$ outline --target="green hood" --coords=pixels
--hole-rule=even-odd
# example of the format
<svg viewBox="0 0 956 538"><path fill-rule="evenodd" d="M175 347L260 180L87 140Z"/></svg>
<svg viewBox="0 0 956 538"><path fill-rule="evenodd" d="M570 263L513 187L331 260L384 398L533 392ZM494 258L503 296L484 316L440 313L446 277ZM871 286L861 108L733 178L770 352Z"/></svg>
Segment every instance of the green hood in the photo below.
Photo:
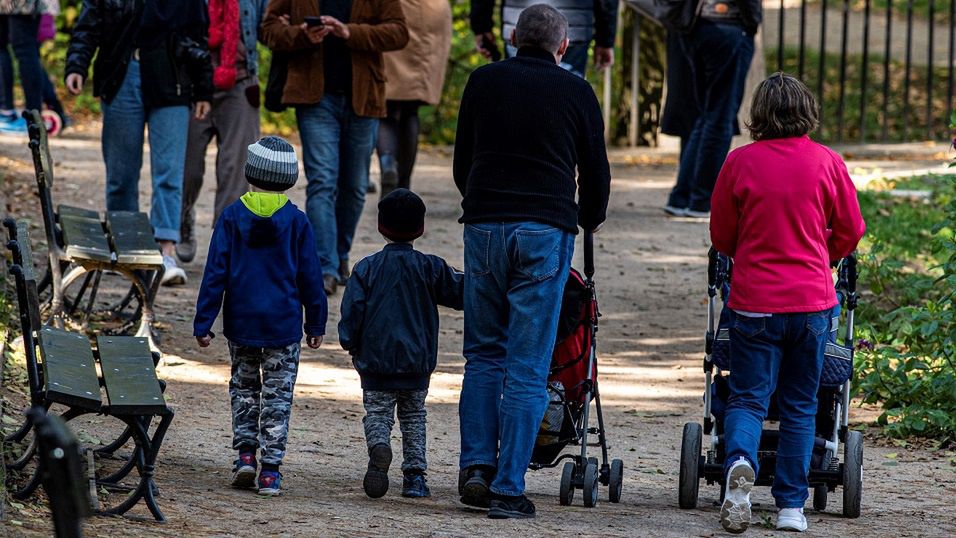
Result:
<svg viewBox="0 0 956 538"><path fill-rule="evenodd" d="M252 192L250 191L241 196L241 200L245 207L254 214L263 218L269 218L285 205L288 201L288 197L282 193Z"/></svg>

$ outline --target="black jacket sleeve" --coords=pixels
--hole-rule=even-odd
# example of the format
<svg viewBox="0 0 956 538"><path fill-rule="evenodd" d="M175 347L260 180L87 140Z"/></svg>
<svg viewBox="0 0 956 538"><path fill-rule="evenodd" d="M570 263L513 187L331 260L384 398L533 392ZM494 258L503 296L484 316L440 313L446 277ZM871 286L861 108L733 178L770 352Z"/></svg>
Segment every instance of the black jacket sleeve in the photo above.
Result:
<svg viewBox="0 0 956 538"><path fill-rule="evenodd" d="M751 35L755 34L763 19L762 15L762 4L760 0L738 0L738 8L741 13L742 21L745 31Z"/></svg>
<svg viewBox="0 0 956 538"><path fill-rule="evenodd" d="M444 260L436 256L429 256L430 268L432 279L433 295L436 299L437 304L457 310L463 310L464 274L448 265Z"/></svg>
<svg viewBox="0 0 956 538"><path fill-rule="evenodd" d="M592 89L585 82L582 86L582 101L581 118L576 142L578 162L579 224L585 231L592 231L605 221L609 197L611 176L604 138L604 125L600 106Z"/></svg>
<svg viewBox="0 0 956 538"><path fill-rule="evenodd" d="M618 0L594 0L595 36L595 45L599 47L612 48L615 40L619 2Z"/></svg>
<svg viewBox="0 0 956 538"><path fill-rule="evenodd" d="M79 74L86 78L88 74L90 65L100 43L100 36L101 18L96 0L84 0L80 13L75 23L66 57L65 76L74 73Z"/></svg>
<svg viewBox="0 0 956 538"><path fill-rule="evenodd" d="M474 106L472 102L476 94L474 89L475 73L471 74L462 95L458 119L454 149L453 166L453 177L460 194L464 197L467 191L467 184L474 158L474 118L472 113Z"/></svg>
<svg viewBox="0 0 956 538"><path fill-rule="evenodd" d="M212 101L214 89L212 76L213 72L211 58L208 53L205 60L198 65L187 65L187 71L192 87L191 102L203 101ZM191 25L186 33L194 41L204 50L208 52L208 18L204 17L202 20L196 21Z"/></svg>
<svg viewBox="0 0 956 538"><path fill-rule="evenodd" d="M493 31L493 13L495 5L495 0L471 0L470 23L471 28L474 34L482 34Z"/></svg>

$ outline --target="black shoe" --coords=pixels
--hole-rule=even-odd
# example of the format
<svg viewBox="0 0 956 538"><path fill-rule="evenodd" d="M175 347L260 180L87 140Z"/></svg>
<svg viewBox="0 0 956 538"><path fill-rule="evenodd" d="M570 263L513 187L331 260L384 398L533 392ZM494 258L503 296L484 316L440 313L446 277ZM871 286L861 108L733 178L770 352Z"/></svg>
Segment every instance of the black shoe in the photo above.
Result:
<svg viewBox="0 0 956 538"><path fill-rule="evenodd" d="M393 168L386 168L382 173L380 198L384 198L393 191L398 188L398 183L399 179L397 169Z"/></svg>
<svg viewBox="0 0 956 538"><path fill-rule="evenodd" d="M339 285L345 285L350 277L350 272L349 263L343 259L339 264L338 271L338 281Z"/></svg>
<svg viewBox="0 0 956 538"><path fill-rule="evenodd" d="M363 487L366 494L371 498L379 498L385 495L389 488L388 471L392 458L392 453L390 445L386 444L378 444L371 448L369 452L369 459L368 468L363 481Z"/></svg>
<svg viewBox="0 0 956 538"><path fill-rule="evenodd" d="M327 297L331 297L336 293L338 286L338 277L334 275L324 275L323 280L324 290Z"/></svg>
<svg viewBox="0 0 956 538"><path fill-rule="evenodd" d="M490 492L489 487L494 477L495 469L485 466L472 466L465 470L467 478L460 489L461 501L463 504L479 508L489 508L489 500Z"/></svg>
<svg viewBox="0 0 956 538"><path fill-rule="evenodd" d="M403 482L403 487L401 495L408 498L421 498L430 497L430 491L427 485L427 481L423 473L416 471L404 475Z"/></svg>
<svg viewBox="0 0 956 538"><path fill-rule="evenodd" d="M492 495L488 517L492 519L527 519L535 517L535 506L525 495L513 496L508 496L493 494Z"/></svg>

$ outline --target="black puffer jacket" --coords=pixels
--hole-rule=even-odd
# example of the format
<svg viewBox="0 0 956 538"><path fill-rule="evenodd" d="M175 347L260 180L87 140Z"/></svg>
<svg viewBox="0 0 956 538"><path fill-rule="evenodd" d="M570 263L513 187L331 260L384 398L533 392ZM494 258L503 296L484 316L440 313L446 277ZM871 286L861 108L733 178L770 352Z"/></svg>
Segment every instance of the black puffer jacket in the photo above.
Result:
<svg viewBox="0 0 956 538"><path fill-rule="evenodd" d="M148 108L183 105L201 101L210 101L213 93L211 64L209 60L207 42L208 20L204 15L204 8L196 10L201 16L193 17L189 24L171 32L158 42L140 49L140 24L146 0L84 0L82 9L74 27L67 55L65 74L77 73L87 78L91 62L93 62L93 93L108 103L114 98L121 87L134 51L139 48L139 54L144 105ZM188 62L178 49L187 39L192 40L199 49L206 52L204 60ZM206 5L202 0L194 0L201 5Z"/></svg>
<svg viewBox="0 0 956 538"><path fill-rule="evenodd" d="M439 331L438 305L462 310L464 274L449 267L440 257L419 253L408 243L391 243L381 251L358 262L349 278L341 305L341 319L338 325L339 343L352 354L353 364L361 378L362 388L366 390L418 390L428 388L430 375L436 368Z"/></svg>

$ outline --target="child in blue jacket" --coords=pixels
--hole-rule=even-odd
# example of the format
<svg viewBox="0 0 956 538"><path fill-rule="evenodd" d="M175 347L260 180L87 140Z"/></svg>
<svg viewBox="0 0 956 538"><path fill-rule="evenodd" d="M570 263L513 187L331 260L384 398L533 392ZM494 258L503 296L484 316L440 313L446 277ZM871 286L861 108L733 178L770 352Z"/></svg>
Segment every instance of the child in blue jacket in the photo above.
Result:
<svg viewBox="0 0 956 538"><path fill-rule="evenodd" d="M426 482L426 411L424 405L431 373L436 369L439 320L437 306L441 305L462 310L464 274L453 269L441 258L416 251L412 242L424 232L425 205L419 197L407 189L398 188L379 202L379 231L389 242L383 250L358 262L348 280L341 307L341 320L338 326L340 344L352 354L353 363L361 378L366 415L363 420L370 462L362 486L370 498L383 497L389 488L387 472L392 460L390 437L397 405L403 445L403 497L426 497L430 495Z"/></svg>
<svg viewBox="0 0 956 538"><path fill-rule="evenodd" d="M232 410L233 446L238 452L232 480L232 487L245 488L256 486L260 495L280 495L281 474L279 470L285 451L303 328L310 348L321 346L327 319L327 304L312 229L306 216L282 193L294 185L298 176L298 164L294 150L288 142L278 137L266 137L249 146L245 174L252 190L225 209L217 221L212 238L197 302L194 332L200 347L208 347L213 336L211 328L221 308L223 312L223 333L227 340L232 361L232 372L229 388ZM262 469L257 479L256 450L261 452Z"/></svg>

